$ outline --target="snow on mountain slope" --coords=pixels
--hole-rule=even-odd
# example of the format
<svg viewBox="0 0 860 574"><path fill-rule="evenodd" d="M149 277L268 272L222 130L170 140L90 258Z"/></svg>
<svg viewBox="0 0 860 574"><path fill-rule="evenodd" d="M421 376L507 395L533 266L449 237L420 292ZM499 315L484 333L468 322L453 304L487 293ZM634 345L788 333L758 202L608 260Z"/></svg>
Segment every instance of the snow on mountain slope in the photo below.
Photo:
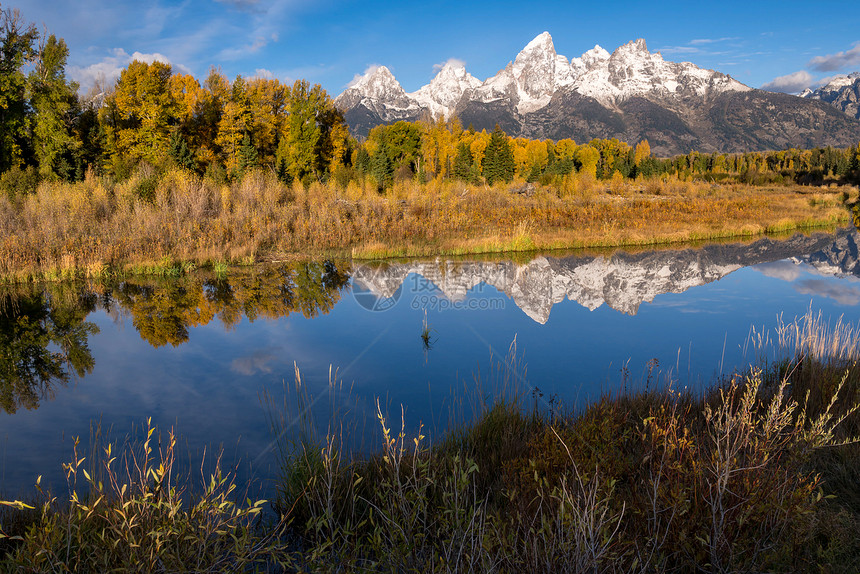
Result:
<svg viewBox="0 0 860 574"><path fill-rule="evenodd" d="M430 83L424 86L417 91L407 95L421 106L430 111L434 118L441 116L450 117L465 91L479 87L482 82L467 72L462 64L450 62L444 65Z"/></svg>
<svg viewBox="0 0 860 574"><path fill-rule="evenodd" d="M501 101L509 103L521 115L536 111L546 106L558 91L569 90L591 97L608 107L630 97L648 95L660 98L671 98L714 95L727 91L746 91L752 89L721 73L700 68L690 63L666 62L659 53L649 53L644 39L636 40L618 48L611 55L598 45L581 56L568 61L565 56L557 54L550 33L543 32L526 45L513 61L495 75L482 82L469 74L461 64L447 63L429 84L412 93L406 93L387 68L382 66L370 71L334 100L344 110L361 104L377 113L384 122L417 115L423 110L429 111L433 117L451 117L461 100L485 103Z"/></svg>
<svg viewBox="0 0 860 574"><path fill-rule="evenodd" d="M411 98L407 94L388 68L383 65L370 70L335 99L334 103L342 109L350 109L363 105L374 112L384 121L391 121L417 115L420 111L419 105Z"/></svg>
<svg viewBox="0 0 860 574"><path fill-rule="evenodd" d="M650 94L661 98L674 97L715 95L727 91L747 91L752 89L722 73L700 68L688 62L676 63L664 61L660 53L649 53L645 40L639 39L619 47L607 58L599 58L579 76L573 87L580 94L592 97L605 105L610 106L619 100Z"/></svg>
<svg viewBox="0 0 860 574"><path fill-rule="evenodd" d="M860 119L860 72L855 72L848 75L835 77L827 84L814 90L806 89L799 96L805 98L821 100L833 106L852 117Z"/></svg>

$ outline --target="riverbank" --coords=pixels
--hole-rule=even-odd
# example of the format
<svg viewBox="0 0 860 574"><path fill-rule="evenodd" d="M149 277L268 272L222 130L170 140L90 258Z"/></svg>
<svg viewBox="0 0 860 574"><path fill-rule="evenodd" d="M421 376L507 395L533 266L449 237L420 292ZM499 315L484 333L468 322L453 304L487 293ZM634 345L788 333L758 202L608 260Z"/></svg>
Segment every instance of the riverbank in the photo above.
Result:
<svg viewBox="0 0 860 574"><path fill-rule="evenodd" d="M551 397L479 393L472 420L463 420L440 437L431 437L401 413L378 409L377 448L369 455L351 454L347 420L330 420L328 435L315 440L310 419L293 426L310 397L298 394L269 401L270 423L282 461L274 515L260 519L267 504L245 500L228 470L220 469L193 489L175 471L174 436L146 431L144 444L94 448L85 464L78 446L65 469L81 498L68 505L44 494L30 511L21 505L0 515L5 533L23 538L6 542L3 569L92 571L150 566L175 571L233 571L242 568L272 569L279 562L290 571L625 571L800 571L856 572L860 562L855 532L860 525L860 446L855 439L860 435L860 336L855 325L828 326L811 314L779 328L780 359L724 379L704 396L675 391L668 382L644 381L644 389L608 395L578 412L566 409ZM499 365L499 379L522 372L514 352ZM297 369L296 389L304 389Z"/></svg>
<svg viewBox="0 0 860 574"><path fill-rule="evenodd" d="M92 175L78 184L44 183L31 195L0 199L0 282L8 283L128 274L171 274L201 266L217 266L310 257L351 257L357 259L512 252L587 247L647 246L719 238L742 237L844 224L851 220L846 204L858 194L856 187L757 186L684 181L668 177L618 182L598 181L583 175L563 188L525 184L473 186L454 181L402 182L380 195L372 181L362 185L351 180L344 188L333 183L285 186L272 175L257 171L232 184L219 184L179 170L160 175L141 170L122 183Z"/></svg>

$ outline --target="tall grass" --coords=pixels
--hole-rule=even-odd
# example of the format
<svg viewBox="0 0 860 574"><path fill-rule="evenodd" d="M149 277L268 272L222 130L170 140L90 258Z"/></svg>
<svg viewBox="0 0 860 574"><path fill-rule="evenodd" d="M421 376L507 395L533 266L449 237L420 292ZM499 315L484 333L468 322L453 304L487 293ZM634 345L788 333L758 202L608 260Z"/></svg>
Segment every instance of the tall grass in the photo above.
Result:
<svg viewBox="0 0 860 574"><path fill-rule="evenodd" d="M80 442L75 439L72 459L63 465L68 485L67 495L62 499L45 492L37 485L42 501L38 508L19 501L1 503L19 513L13 525L19 532L0 529L0 537L12 542L0 566L4 571L41 572L228 572L259 570L286 564L288 556L281 538L283 523L272 523L265 529L260 527L265 500L242 502L233 474L222 467L220 456L214 461L212 474L203 477L199 490L191 492L188 480L179 475L176 457L176 438L172 431L163 437L148 421L143 442L116 449L114 444L92 447L98 462L89 461L79 450Z"/></svg>
<svg viewBox="0 0 860 574"><path fill-rule="evenodd" d="M781 324L773 335L759 334L755 341L772 341L777 354L767 364L730 377L701 397L671 387L610 395L577 412L529 400L522 390L526 372L513 347L483 380L503 387L497 395L479 391L469 408L475 418L433 438L422 423L411 424L402 405L391 414L378 400L374 406L376 449L355 448L357 407L332 370L325 393L312 398L296 365L294 386L282 403L264 395L281 468L276 509L281 518L267 531L254 530L262 503L233 503L233 482L216 472L197 503L184 506L172 470L174 438L156 442L150 429L142 448L125 455L118 467L110 446L104 453L105 484L84 472L78 451L66 468L70 484L68 509L57 508L52 498L3 564L25 569L94 571L130 567L150 571L240 571L282 563L289 571L480 572L857 572L860 561L855 529L860 525L860 446L860 378L854 354L860 340L856 327L840 323L830 329L818 314ZM77 495L79 474L86 478L86 498ZM463 405L451 415L467 414ZM325 410L324 424L314 416Z"/></svg>
<svg viewBox="0 0 860 574"><path fill-rule="evenodd" d="M529 406L523 394L471 406L476 418L431 441L422 425L409 427L403 408L393 417L376 404L378 448L369 455L348 454L341 434L329 433L323 441L286 461L291 487L280 504L294 512L293 533L300 541L302 566L311 571L429 571L630 572L855 571L860 562L860 548L851 540L860 512L848 486L860 480L860 412L860 375L855 367L830 354L860 343L843 325L828 332L824 322L811 315L796 322L805 334L803 346L823 350L819 355L797 358L794 347L781 348L787 358L730 378L704 397L665 389L607 396L580 412ZM525 372L504 359L496 376L519 379ZM832 337L841 337L843 345L831 346Z"/></svg>
<svg viewBox="0 0 860 574"><path fill-rule="evenodd" d="M144 165L123 183L89 173L85 181L73 184L43 182L34 194L0 199L0 281L96 276L127 270L163 267L163 262L205 264L228 261L251 261L293 254L316 255L337 253L362 257L493 252L569 247L639 245L754 234L848 221L849 214L842 204L840 189L816 189L810 206L808 188L724 186L664 179L617 184L610 190L593 181L582 182L589 193L568 193L561 187L543 186L529 197L510 192L518 185L474 186L455 181L403 182L381 195L370 185L350 181L344 188L335 182L286 186L269 173L258 170L233 183L217 183L180 170L159 174Z"/></svg>

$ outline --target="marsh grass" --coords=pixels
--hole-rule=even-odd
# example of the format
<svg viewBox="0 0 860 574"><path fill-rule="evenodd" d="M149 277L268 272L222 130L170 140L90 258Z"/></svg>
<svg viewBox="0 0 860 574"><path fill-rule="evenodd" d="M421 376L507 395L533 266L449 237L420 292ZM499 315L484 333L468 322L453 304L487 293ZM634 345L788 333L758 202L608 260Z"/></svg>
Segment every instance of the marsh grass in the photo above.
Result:
<svg viewBox="0 0 860 574"><path fill-rule="evenodd" d="M104 452L106 483L85 472L78 451L66 468L70 483L68 511L51 498L3 565L20 565L39 572L59 563L69 570L97 571L134 564L146 571L239 571L284 563L289 571L340 572L740 572L789 571L857 572L860 560L855 534L860 515L856 486L860 481L860 374L856 365L857 327L838 321L834 327L812 312L794 321L781 323L773 334L755 333L755 348L773 345L766 365L727 377L703 395L674 390L670 382L603 396L589 406L574 410L543 399L537 389L531 390L515 345L477 378L472 393L447 406L450 424L435 437L423 422L409 422L405 407L390 407L377 400L369 412L376 422L367 444L360 421L368 412L330 369L327 386L313 396L296 364L294 382L280 401L272 394L263 394L281 470L274 507L280 517L267 531L255 529L262 503L230 503L234 483L221 472L209 480L198 504L182 505L172 462L173 437L155 442L151 429L143 446L116 461L110 448ZM76 485L83 475L87 497L79 496ZM26 510L24 503L12 503L17 512Z"/></svg>
<svg viewBox="0 0 860 574"><path fill-rule="evenodd" d="M284 185L268 172L254 171L233 183L221 183L178 170L158 174L143 166L121 183L89 173L84 181L74 184L42 182L34 194L0 198L0 282L96 277L108 274L168 274L189 264L203 266L291 256L352 255L357 258L526 251L544 249L648 245L725 237L739 237L846 222L851 216L841 200L843 188L816 189L811 195L807 188L728 185L715 187L702 182L667 180L614 182L611 193L584 178L577 186L589 192L566 193L562 187L539 186L531 197L510 192L518 185L476 186L454 181L402 182L382 196L351 180L345 188L336 182Z"/></svg>
<svg viewBox="0 0 860 574"><path fill-rule="evenodd" d="M181 476L177 463L176 438L171 430L164 436L147 422L142 443L128 443L119 450L110 442L92 446L94 458L83 455L80 440L74 439L72 459L63 465L69 491L61 498L44 491L37 480L39 504L29 504L19 501L1 503L14 511L13 520L0 524L0 536L6 544L6 555L1 565L4 571L49 572L229 572L259 570L286 564L287 555L281 540L283 522L276 522L261 528L265 499L254 502L242 498L233 472L223 468L220 455L214 459L212 474L204 475L202 462L200 489L192 491L188 477Z"/></svg>
<svg viewBox="0 0 860 574"><path fill-rule="evenodd" d="M516 360L515 347L482 378L515 392L488 394L483 388L451 409L452 424L434 440L422 424L410 425L402 407L392 416L377 402L377 448L357 455L345 448L343 433L332 433L285 461L291 481L279 504L295 513L291 533L297 538L304 570L318 571L460 572L465 571L627 572L850 571L860 563L860 552L850 536L860 514L852 487L860 478L860 457L857 452L859 376L851 358L837 354L860 343L849 325L829 330L825 321L811 315L779 328L782 357L761 370L756 368L729 378L703 397L665 387L605 396L578 412L530 398L522 385L525 369ZM788 335L789 328L802 335L798 343Z"/></svg>

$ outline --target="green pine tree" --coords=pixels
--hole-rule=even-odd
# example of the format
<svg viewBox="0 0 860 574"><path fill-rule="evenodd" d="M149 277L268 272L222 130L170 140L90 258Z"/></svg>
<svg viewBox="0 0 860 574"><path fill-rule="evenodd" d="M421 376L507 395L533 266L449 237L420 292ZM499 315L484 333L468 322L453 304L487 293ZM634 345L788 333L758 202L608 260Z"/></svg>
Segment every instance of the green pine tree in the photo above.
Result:
<svg viewBox="0 0 860 574"><path fill-rule="evenodd" d="M388 147L384 138L372 158L371 172L378 184L380 189L383 189L389 185L393 179L394 167L389 155Z"/></svg>
<svg viewBox="0 0 860 574"><path fill-rule="evenodd" d="M355 167L360 173L365 174L369 173L371 169L371 159L369 154L364 146L361 146L356 153Z"/></svg>
<svg viewBox="0 0 860 574"><path fill-rule="evenodd" d="M491 185L497 181L510 182L513 178L515 167L513 152L505 132L497 124L491 135L490 140L487 146L483 163L483 175L489 185Z"/></svg>
<svg viewBox="0 0 860 574"><path fill-rule="evenodd" d="M473 158L469 147L465 142L461 142L457 147L457 154L454 161L453 168L453 175L458 179L469 182L472 178L472 170L471 170Z"/></svg>
<svg viewBox="0 0 860 574"><path fill-rule="evenodd" d="M26 94L27 80L23 68L37 56L34 46L39 34L34 25L25 23L17 9L3 8L0 4L0 173L23 163L29 142L29 123Z"/></svg>
<svg viewBox="0 0 860 574"><path fill-rule="evenodd" d="M243 174L247 171L257 166L258 158L258 153L256 149L252 144L249 136L245 133L239 152L239 157L238 166L240 174Z"/></svg>
<svg viewBox="0 0 860 574"><path fill-rule="evenodd" d="M172 134L170 144L169 154L177 166L189 170L193 170L195 166L193 156L188 147L185 138L177 131Z"/></svg>

